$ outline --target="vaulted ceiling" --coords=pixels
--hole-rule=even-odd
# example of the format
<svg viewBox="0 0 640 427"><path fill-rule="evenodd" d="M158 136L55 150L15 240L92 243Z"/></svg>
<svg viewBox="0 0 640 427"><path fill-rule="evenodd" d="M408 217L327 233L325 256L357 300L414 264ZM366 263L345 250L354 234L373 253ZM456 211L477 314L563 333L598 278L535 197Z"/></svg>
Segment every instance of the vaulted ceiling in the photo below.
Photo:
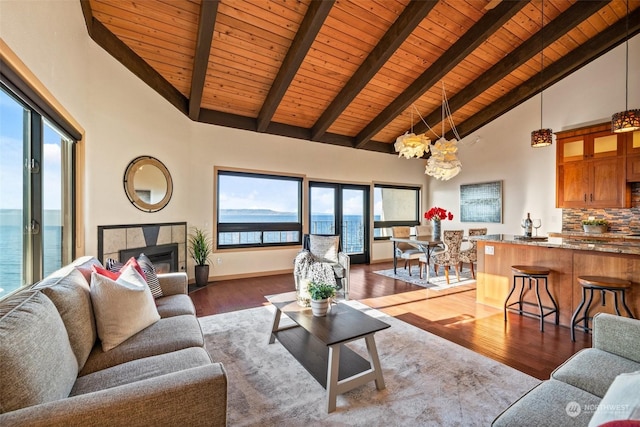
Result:
<svg viewBox="0 0 640 427"><path fill-rule="evenodd" d="M640 32L640 0L586 1L567 0L521 1L493 0L441 0L435 1L377 0L80 0L89 35L94 41L183 113L195 121L363 149L392 153L396 138L412 128L415 133L425 132L434 141L443 129L448 139L452 137L449 119L442 121L443 87L458 134L464 137Z"/></svg>

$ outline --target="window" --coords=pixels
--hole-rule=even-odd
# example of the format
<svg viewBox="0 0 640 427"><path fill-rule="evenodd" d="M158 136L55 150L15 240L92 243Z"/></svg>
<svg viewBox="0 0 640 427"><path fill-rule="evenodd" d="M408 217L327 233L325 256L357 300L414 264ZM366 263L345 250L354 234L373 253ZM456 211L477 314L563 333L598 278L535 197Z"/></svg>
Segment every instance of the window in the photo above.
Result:
<svg viewBox="0 0 640 427"><path fill-rule="evenodd" d="M374 187L374 239L387 239L391 237L391 227L396 226L414 226L420 224L420 214L419 209L420 191L420 187L408 187L376 184Z"/></svg>
<svg viewBox="0 0 640 427"><path fill-rule="evenodd" d="M67 134L41 109L33 94L27 95L16 87L14 79L8 80L3 72L0 83L0 183L0 299L21 287L35 282L73 260L74 225L73 206L73 166L74 140Z"/></svg>
<svg viewBox="0 0 640 427"><path fill-rule="evenodd" d="M217 248L224 248L281 246L301 244L302 226L302 178L296 177L219 170L217 176Z"/></svg>

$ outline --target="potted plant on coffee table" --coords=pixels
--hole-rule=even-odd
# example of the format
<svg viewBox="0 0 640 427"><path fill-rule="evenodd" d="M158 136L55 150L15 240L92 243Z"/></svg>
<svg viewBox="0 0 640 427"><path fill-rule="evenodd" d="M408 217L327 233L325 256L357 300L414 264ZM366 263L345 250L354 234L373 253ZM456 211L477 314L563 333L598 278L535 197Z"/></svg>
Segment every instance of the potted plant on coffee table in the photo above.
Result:
<svg viewBox="0 0 640 427"><path fill-rule="evenodd" d="M205 231L194 226L188 240L189 246L189 252L196 264L195 267L195 278L196 286L200 287L204 286L208 283L209 271L208 261L212 251L212 241Z"/></svg>
<svg viewBox="0 0 640 427"><path fill-rule="evenodd" d="M308 291L311 298L311 306L313 315L320 317L325 316L328 310L329 304L329 299L336 295L336 288L329 284L317 282L311 282L308 286Z"/></svg>

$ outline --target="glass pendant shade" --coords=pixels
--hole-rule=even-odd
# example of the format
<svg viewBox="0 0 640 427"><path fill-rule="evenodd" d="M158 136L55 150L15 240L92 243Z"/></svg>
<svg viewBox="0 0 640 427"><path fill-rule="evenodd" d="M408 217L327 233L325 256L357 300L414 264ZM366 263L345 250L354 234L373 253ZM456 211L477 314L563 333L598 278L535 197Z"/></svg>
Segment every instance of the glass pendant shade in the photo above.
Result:
<svg viewBox="0 0 640 427"><path fill-rule="evenodd" d="M616 133L620 133L633 131L640 130L640 109L632 109L612 114L612 132Z"/></svg>
<svg viewBox="0 0 640 427"><path fill-rule="evenodd" d="M531 147L543 147L551 145L552 143L553 134L551 129L547 128L548 129L543 129L535 130L531 132Z"/></svg>

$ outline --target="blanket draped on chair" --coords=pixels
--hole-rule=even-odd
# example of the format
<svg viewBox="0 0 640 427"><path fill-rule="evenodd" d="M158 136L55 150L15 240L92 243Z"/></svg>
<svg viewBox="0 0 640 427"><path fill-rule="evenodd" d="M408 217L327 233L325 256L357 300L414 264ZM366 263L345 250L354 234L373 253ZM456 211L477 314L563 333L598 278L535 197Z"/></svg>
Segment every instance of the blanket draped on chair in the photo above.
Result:
<svg viewBox="0 0 640 427"><path fill-rule="evenodd" d="M306 250L302 250L296 257L294 263L294 274L301 278L309 280L311 282L319 282L335 286L337 285L333 267L330 263L320 261L312 254Z"/></svg>

